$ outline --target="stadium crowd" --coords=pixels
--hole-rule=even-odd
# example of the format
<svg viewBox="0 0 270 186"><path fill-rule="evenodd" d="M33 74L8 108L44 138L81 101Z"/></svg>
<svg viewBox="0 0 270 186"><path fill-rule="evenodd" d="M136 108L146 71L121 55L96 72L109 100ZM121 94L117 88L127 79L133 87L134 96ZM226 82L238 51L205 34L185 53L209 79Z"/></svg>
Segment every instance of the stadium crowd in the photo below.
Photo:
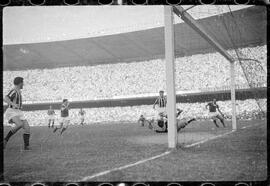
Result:
<svg viewBox="0 0 270 186"><path fill-rule="evenodd" d="M11 87L13 78L20 74L25 80L25 84L23 92L24 103L59 102L64 98L68 98L72 101L76 101L102 99L108 99L121 96L126 97L153 93L157 93L161 89L165 89L165 61L162 59L155 59L155 60L127 63L108 64L104 65L90 66L69 67L50 69L33 69L21 71L4 71L3 82L3 93L6 94ZM209 90L228 89L230 84L230 66L227 60L218 53L209 53L205 54L200 54L184 57L176 58L175 66L176 70L176 91L200 90ZM251 47L240 49L242 54L245 54L245 58L258 59L266 72L266 46ZM247 88L248 85L242 70L238 62L236 64L236 87ZM254 78L257 83L252 86L266 86L266 76L262 78L259 74L254 73ZM235 55L235 51L228 51L233 55ZM262 75L267 73L258 73Z"/></svg>
<svg viewBox="0 0 270 186"><path fill-rule="evenodd" d="M63 98L67 98L71 101L77 101L101 99L111 99L117 97L126 97L144 95L156 93L161 89L165 90L165 61L162 59L154 59L154 60L138 62L110 64L91 66L68 67L51 69L32 69L21 71L4 71L3 82L3 92L5 96L12 85L15 76L20 75L25 79L25 84L22 92L23 100L23 104L31 103L52 102L61 102ZM175 64L176 72L176 91L185 91L194 90L199 91L212 90L229 89L230 85L230 65L226 59L218 53L214 53L200 54L176 58ZM150 118L154 115L154 111L151 106L144 105L142 106L103 108L97 108L85 109L86 113L86 120L89 123L104 122L137 121L139 115L143 114ZM266 46L258 46L244 48L239 50L242 58L247 58L254 59L260 62L255 64L263 66L263 71L251 73L254 84L251 86L266 87L266 68L267 64L266 53ZM259 108L255 100L247 100L243 101L237 101L237 117L240 119L250 119L260 116ZM184 115L188 117L195 117L198 119L204 119L208 117L207 110L204 109L206 103L183 103L177 106L185 110ZM32 126L37 125L44 124L47 117L46 111L30 111L24 113ZM236 61L236 82L237 88L248 88L249 86L246 80L241 66ZM226 118L231 118L231 105L230 100L219 103ZM72 123L76 123L78 119L78 110L72 108L71 113ZM235 51L230 51L230 53L235 56ZM59 109L56 114L59 116Z"/></svg>
<svg viewBox="0 0 270 186"><path fill-rule="evenodd" d="M101 123L109 123L132 122L136 122L142 113L146 118L150 119L155 117L155 110L153 110L152 105L143 105L141 106L115 107L89 108L83 108L86 112L85 118L86 124ZM237 100L237 118L243 120L256 119L260 119L265 117L259 108L255 100L253 99L246 100ZM176 107L184 110L182 114L183 117L190 118L194 117L198 120L202 120L209 119L208 110L204 108L207 103L177 103ZM29 124L32 126L38 126L42 125L46 127L48 119L47 110L40 110L36 111L30 111L24 112L25 117L28 118ZM218 101L217 103L220 107L220 109L223 113L226 119L231 119L231 101ZM80 119L79 114L79 109L71 109L70 114L71 124L79 124ZM56 112L56 124L59 124L60 114L59 108L54 108ZM9 125L6 122L5 120L5 125ZM261 101L268 101L265 99Z"/></svg>

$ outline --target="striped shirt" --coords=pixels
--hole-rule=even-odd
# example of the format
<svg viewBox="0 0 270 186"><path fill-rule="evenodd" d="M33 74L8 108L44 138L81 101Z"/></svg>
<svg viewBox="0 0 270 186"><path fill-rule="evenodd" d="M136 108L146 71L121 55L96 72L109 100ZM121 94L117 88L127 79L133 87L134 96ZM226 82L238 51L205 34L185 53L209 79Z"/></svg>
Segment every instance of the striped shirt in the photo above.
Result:
<svg viewBox="0 0 270 186"><path fill-rule="evenodd" d="M61 117L68 117L69 115L69 110L68 106L67 106L64 104L62 104L61 109Z"/></svg>
<svg viewBox="0 0 270 186"><path fill-rule="evenodd" d="M161 97L159 96L156 100L154 104L154 105L158 104L159 107L166 107L167 102L166 97Z"/></svg>
<svg viewBox="0 0 270 186"><path fill-rule="evenodd" d="M22 98L20 90L18 90L14 88L7 94L7 96L10 100L12 102L15 104L17 104L19 107L19 109L22 109ZM15 108L15 107L9 104L8 107L11 108Z"/></svg>

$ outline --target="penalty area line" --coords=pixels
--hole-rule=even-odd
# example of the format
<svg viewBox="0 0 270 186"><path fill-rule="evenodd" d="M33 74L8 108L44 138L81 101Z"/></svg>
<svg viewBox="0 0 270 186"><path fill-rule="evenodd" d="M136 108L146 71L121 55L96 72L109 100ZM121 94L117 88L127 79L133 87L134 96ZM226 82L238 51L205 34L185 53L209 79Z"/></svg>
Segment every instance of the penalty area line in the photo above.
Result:
<svg viewBox="0 0 270 186"><path fill-rule="evenodd" d="M146 162L149 161L165 156L171 153L173 151L167 151L159 155L153 156L153 157L141 160L134 163L123 166L116 168L105 171L98 173L95 174L90 176L83 177L81 181L87 181L97 177L105 175L115 171L123 170L124 169L138 165Z"/></svg>

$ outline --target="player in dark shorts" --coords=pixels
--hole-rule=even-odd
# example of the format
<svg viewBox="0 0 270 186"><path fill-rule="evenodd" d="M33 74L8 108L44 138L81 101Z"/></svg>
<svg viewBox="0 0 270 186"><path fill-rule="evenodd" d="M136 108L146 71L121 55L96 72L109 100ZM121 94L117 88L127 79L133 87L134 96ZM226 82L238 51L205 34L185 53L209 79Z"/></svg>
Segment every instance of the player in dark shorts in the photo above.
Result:
<svg viewBox="0 0 270 186"><path fill-rule="evenodd" d="M16 77L14 80L14 88L5 96L4 100L8 105L8 107L5 112L5 120L6 118L9 123L14 123L16 126L11 129L4 139L4 148L9 140L11 136L12 136L18 131L19 131L22 127L24 131L23 134L24 146L24 150L30 150L29 146L30 132L30 127L27 121L24 117L22 110L22 100L21 89L23 89L23 83L24 85L23 78L21 77Z"/></svg>
<svg viewBox="0 0 270 186"><path fill-rule="evenodd" d="M226 127L224 122L224 118L222 113L219 108L219 107L216 102L216 99L213 99L213 101L208 103L206 106L206 109L209 109L209 115L210 117L213 121L216 127L219 128L219 124L218 126L216 119L217 120L218 118L223 125L223 127Z"/></svg>
<svg viewBox="0 0 270 186"><path fill-rule="evenodd" d="M52 107L51 105L47 113L49 118L48 119L48 126L50 129L50 127L54 128L55 116L55 112L52 108Z"/></svg>
<svg viewBox="0 0 270 186"><path fill-rule="evenodd" d="M81 108L79 112L80 120L81 123L79 124L83 125L84 124L85 116L86 112Z"/></svg>
<svg viewBox="0 0 270 186"><path fill-rule="evenodd" d="M61 117L60 126L55 128L53 132L55 132L59 129L62 129L60 133L61 136L62 134L68 127L70 123L69 114L69 103L67 99L63 99L63 102L61 106Z"/></svg>
<svg viewBox="0 0 270 186"><path fill-rule="evenodd" d="M154 122L154 127L155 132L160 133L166 133L168 132L168 128L167 115L161 115L161 118L155 121ZM177 120L176 118L177 126L177 132L178 132L182 129L184 128L193 121L197 120L194 118L188 120L184 118L182 119L179 118L180 114L184 111L183 110L177 109L177 116L176 114Z"/></svg>

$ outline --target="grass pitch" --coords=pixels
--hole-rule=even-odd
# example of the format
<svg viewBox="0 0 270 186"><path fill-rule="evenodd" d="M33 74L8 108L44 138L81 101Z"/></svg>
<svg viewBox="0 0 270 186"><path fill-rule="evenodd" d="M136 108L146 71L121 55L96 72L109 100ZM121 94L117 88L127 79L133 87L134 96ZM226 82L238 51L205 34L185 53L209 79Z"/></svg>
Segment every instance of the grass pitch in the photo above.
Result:
<svg viewBox="0 0 270 186"><path fill-rule="evenodd" d="M57 133L53 133L48 127L42 126L31 128L32 135L30 141L32 151L22 151L22 131L18 132L9 142L4 152L4 177L7 182L22 181L49 181L53 182L60 181L79 181L87 177L95 174L127 165L158 155L168 151L167 144L167 134L158 134L146 127L142 127L134 123L120 123L118 124L93 124L82 126L70 126L66 132L61 136ZM197 121L189 125L179 133L178 139L179 145L178 150L162 157L120 170L112 171L92 178L87 181L206 181L258 181L265 180L267 175L267 163L266 120L256 120L251 121L239 121L237 131L192 147L187 148L186 146L194 143L227 133L231 130L230 122L227 120L227 128L215 128L213 123L209 121ZM5 134L9 131L9 127L5 127Z"/></svg>

